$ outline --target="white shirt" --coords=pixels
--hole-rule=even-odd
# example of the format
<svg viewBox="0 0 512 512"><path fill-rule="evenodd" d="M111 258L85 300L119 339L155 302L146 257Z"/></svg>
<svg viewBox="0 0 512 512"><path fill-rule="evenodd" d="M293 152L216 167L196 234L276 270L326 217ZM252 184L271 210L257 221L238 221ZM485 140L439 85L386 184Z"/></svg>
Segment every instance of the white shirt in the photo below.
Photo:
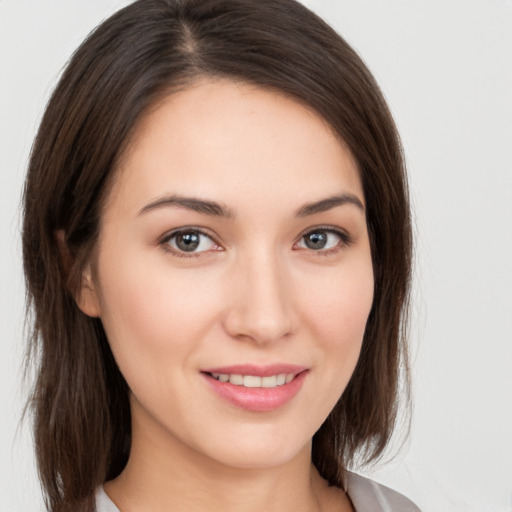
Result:
<svg viewBox="0 0 512 512"><path fill-rule="evenodd" d="M348 472L346 474L347 493L352 502L356 512L422 512L410 500L397 492L389 488L354 473ZM104 491L103 486L97 488L96 497L96 508L97 512L120 512Z"/></svg>

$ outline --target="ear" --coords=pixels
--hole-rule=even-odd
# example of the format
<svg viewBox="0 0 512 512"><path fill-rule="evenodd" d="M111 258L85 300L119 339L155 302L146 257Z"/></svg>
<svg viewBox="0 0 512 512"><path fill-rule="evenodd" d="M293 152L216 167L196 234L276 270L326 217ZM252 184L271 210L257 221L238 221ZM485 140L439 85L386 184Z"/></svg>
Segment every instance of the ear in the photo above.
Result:
<svg viewBox="0 0 512 512"><path fill-rule="evenodd" d="M82 273L80 287L75 300L80 310L87 315L91 317L100 317L100 308L98 295L94 281L90 264L88 262Z"/></svg>
<svg viewBox="0 0 512 512"><path fill-rule="evenodd" d="M91 317L100 317L100 311L98 295L94 281L90 261L84 267L81 273L80 279L80 283L76 290L72 289L76 287L69 287L77 305L83 313ZM58 246L64 275L67 283L70 284L70 274L73 270L74 262L68 246L65 240L65 234L64 230L56 230L55 236Z"/></svg>

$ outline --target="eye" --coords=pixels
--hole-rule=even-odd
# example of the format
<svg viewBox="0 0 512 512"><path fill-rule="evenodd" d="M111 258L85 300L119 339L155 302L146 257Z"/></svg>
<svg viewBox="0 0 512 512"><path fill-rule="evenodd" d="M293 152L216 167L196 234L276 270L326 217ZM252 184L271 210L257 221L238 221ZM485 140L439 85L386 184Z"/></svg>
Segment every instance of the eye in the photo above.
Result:
<svg viewBox="0 0 512 512"><path fill-rule="evenodd" d="M323 251L325 252L347 244L350 242L349 236L346 234L336 230L323 228L318 228L303 235L297 244L297 247L304 249L309 249L315 251Z"/></svg>
<svg viewBox="0 0 512 512"><path fill-rule="evenodd" d="M184 230L175 231L164 237L160 242L168 250L178 253L185 253L194 254L217 249L218 245L214 242L210 236L198 229L182 229Z"/></svg>

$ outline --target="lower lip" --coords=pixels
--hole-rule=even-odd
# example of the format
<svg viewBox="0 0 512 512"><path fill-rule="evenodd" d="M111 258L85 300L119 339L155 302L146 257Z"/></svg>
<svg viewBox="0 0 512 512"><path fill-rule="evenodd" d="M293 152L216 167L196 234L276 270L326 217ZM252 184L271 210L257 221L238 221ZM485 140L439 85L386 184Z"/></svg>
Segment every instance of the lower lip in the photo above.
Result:
<svg viewBox="0 0 512 512"><path fill-rule="evenodd" d="M293 399L300 390L306 377L307 370L299 374L290 382L286 384L272 388L250 388L243 386L234 385L228 382L222 382L205 373L202 374L213 390L221 397L232 404L238 407L249 411L262 412L267 412L275 410L281 407Z"/></svg>

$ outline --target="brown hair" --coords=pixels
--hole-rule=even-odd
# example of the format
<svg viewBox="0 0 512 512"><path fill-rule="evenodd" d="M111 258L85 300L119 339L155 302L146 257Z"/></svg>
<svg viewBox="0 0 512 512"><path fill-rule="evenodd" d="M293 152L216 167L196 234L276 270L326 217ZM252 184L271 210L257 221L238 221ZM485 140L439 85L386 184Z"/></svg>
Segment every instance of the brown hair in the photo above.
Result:
<svg viewBox="0 0 512 512"><path fill-rule="evenodd" d="M411 264L411 229L405 170L399 139L392 118L378 86L360 58L332 28L295 0L139 0L113 15L94 30L71 58L48 104L32 150L24 196L23 250L28 299L35 321L28 352L38 368L30 404L34 415L34 435L39 472L49 510L93 510L94 487L119 474L127 461L131 435L128 387L114 360L100 320L83 315L74 301L84 266L95 246L102 206L112 174L137 121L160 96L168 94L202 76L226 77L277 90L306 104L320 113L343 139L358 162L365 196L375 279L374 299L357 367L342 397L313 439L313 461L322 475L333 485L342 485L343 471L359 455L367 462L381 455L394 428L401 377L408 375L404 333ZM70 255L62 260L56 235L58 229L65 233L65 244Z"/></svg>

